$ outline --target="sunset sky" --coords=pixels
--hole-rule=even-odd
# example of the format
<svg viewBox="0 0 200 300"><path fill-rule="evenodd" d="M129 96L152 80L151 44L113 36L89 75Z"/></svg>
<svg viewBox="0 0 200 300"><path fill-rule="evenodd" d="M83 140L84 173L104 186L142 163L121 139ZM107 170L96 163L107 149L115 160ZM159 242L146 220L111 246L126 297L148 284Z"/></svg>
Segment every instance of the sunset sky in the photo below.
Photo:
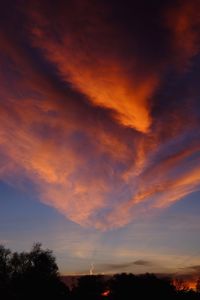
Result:
<svg viewBox="0 0 200 300"><path fill-rule="evenodd" d="M102 0L1 0L0 5L0 243L14 250L29 250L33 242L40 242L54 251L62 274L87 274L93 265L94 273L132 272L139 273L148 272L196 275L200 270L200 85L200 0L134 0L130 1Z"/></svg>

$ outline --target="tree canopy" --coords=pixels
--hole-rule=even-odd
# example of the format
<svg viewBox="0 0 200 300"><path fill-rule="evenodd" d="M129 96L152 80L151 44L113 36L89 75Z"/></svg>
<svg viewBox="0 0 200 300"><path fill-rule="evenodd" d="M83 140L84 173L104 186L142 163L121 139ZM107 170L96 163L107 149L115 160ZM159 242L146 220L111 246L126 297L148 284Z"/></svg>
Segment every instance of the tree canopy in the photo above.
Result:
<svg viewBox="0 0 200 300"><path fill-rule="evenodd" d="M57 300L67 299L69 295L69 290L65 284L61 281L58 270L55 258L51 250L43 250L40 244L34 244L30 252L13 253L8 249L3 246L0 246L0 294L3 299L20 299L24 300L31 299L59 299Z"/></svg>
<svg viewBox="0 0 200 300"><path fill-rule="evenodd" d="M174 284L172 280L168 278L159 278L153 274L136 275L123 273L110 276L95 275L79 276L77 283L71 290L63 282L61 279L55 257L49 249L43 250L41 244L33 244L32 249L28 252L14 252L0 245L0 299L7 300L38 300L42 299L53 300L101 300L105 299L110 300L131 300L135 299L146 300L150 299L159 300L195 300L200 299L200 278L197 282L197 290L193 291L186 287L180 279Z"/></svg>

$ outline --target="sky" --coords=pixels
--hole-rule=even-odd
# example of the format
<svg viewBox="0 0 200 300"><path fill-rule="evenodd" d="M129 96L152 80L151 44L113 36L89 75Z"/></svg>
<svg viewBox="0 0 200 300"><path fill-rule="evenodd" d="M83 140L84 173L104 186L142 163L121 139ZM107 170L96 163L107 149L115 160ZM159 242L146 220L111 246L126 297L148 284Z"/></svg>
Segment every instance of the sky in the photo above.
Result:
<svg viewBox="0 0 200 300"><path fill-rule="evenodd" d="M137 273L149 272L181 274L195 276L200 270L200 202L200 89L199 85L200 55L200 2L196 0L142 0L138 1L94 0L42 0L1 0L0 11L0 243L17 251L27 251L35 241L55 251L61 274L86 274L92 267L94 273L132 272Z"/></svg>

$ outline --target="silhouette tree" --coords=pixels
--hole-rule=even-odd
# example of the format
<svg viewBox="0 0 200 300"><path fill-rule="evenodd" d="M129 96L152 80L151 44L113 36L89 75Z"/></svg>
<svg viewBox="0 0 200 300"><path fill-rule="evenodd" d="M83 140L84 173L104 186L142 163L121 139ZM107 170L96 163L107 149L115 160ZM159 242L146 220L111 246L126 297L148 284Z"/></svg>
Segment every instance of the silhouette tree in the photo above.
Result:
<svg viewBox="0 0 200 300"><path fill-rule="evenodd" d="M94 300L99 300L103 298L102 294L105 290L105 281L103 276L99 275L89 275L85 276L81 276L78 281L78 285L72 290L72 299L77 300L81 299Z"/></svg>
<svg viewBox="0 0 200 300"><path fill-rule="evenodd" d="M28 299L56 299L60 300L69 299L69 290L65 284L61 280L58 271L58 269L55 258L50 250L44 250L41 248L41 244L35 244L29 253L24 252L20 253L16 252L12 254L10 250L6 249L2 246L0 248L0 289L1 295L5 299L27 300Z"/></svg>
<svg viewBox="0 0 200 300"><path fill-rule="evenodd" d="M47 299L65 299L68 295L67 287L61 281L59 276L58 269L55 258L50 250L42 250L41 244L35 244L30 252L31 253L22 253L18 258L20 259L21 271L22 271L17 278L26 284L23 289L24 295L26 300L28 295L30 300L30 291L32 299L36 299L40 298Z"/></svg>
<svg viewBox="0 0 200 300"><path fill-rule="evenodd" d="M111 280L110 285L111 290L110 299L117 300L123 300L125 299L130 300L135 298L140 299L155 299L153 300L161 299L165 300L166 299L174 299L175 295L175 289L169 280L165 279L158 279L155 275L151 274L147 274L138 276L132 274L128 274L122 273L123 274L118 274L114 276Z"/></svg>
<svg viewBox="0 0 200 300"><path fill-rule="evenodd" d="M11 256L11 252L10 250L5 248L4 246L0 245L0 294L3 298L8 299L10 296L10 275L11 267L10 262Z"/></svg>
<svg viewBox="0 0 200 300"><path fill-rule="evenodd" d="M135 296L137 285L137 277L132 274L121 273L123 274L118 274L114 275L112 279L110 281L110 291L111 289L110 297L108 298L113 299L119 300L126 299L133 299L134 295Z"/></svg>
<svg viewBox="0 0 200 300"><path fill-rule="evenodd" d="M114 275L109 279L103 276L80 276L77 286L74 287L71 293L68 288L61 280L55 258L51 250L42 250L41 244L34 244L30 252L13 253L7 248L0 246L0 299L7 300L38 300L42 299L55 300L80 300L84 299L91 300L100 300L104 299L111 300L131 300L135 299L146 300L150 299L159 300L195 300L200 299L200 277L197 282L197 292L186 288L182 281L178 281L176 284L172 284L171 280L167 279L159 278L152 274L136 275L123 273Z"/></svg>

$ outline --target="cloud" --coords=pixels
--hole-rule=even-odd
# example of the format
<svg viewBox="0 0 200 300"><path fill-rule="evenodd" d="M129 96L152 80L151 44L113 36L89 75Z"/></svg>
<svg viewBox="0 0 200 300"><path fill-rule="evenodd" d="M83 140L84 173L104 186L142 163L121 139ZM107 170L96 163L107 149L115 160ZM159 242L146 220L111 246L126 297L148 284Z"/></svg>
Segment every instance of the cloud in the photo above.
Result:
<svg viewBox="0 0 200 300"><path fill-rule="evenodd" d="M88 97L88 100L95 104L112 110L115 117L122 125L133 127L142 132L146 132L151 124L150 109L148 101L152 94L157 83L157 78L153 72L144 78L139 79L138 75L136 59L134 56L128 62L124 58L124 53L122 53L121 36L117 35L116 28L109 23L110 15L107 15L106 7L98 3L90 4L87 0L82 6L79 1L70 1L70 5L62 3L60 8L64 11L66 15L56 18L57 25L60 29L58 42L57 37L57 32L54 27L50 35L48 29L50 26L48 15L42 14L37 10L32 13L35 26L32 30L34 45L42 49L49 60L55 64L61 77L67 82L70 82L73 87ZM72 10L74 11L73 19L69 15ZM77 19L77 25L73 20ZM78 27L81 26L81 31Z"/></svg>
<svg viewBox="0 0 200 300"><path fill-rule="evenodd" d="M182 67L186 64L188 68L188 60L198 54L199 50L199 33L198 29L200 24L198 12L199 6L199 2L195 0L190 2L186 1L176 1L173 6L166 14L167 18L167 23L168 27L172 30L172 48L177 55L177 59L178 65Z"/></svg>
<svg viewBox="0 0 200 300"><path fill-rule="evenodd" d="M2 6L0 41L1 49L0 60L2 68L0 72L0 115L1 119L0 136L0 179L17 186L31 185L31 192L44 203L53 207L68 218L82 226L91 226L103 230L123 226L137 218L163 209L195 191L199 190L200 185L199 160L200 147L199 138L199 48L200 26L197 13L199 5L197 1L169 1L148 3L144 1L136 2L128 1L126 6L117 5L115 1L108 2L72 1L61 1L57 3L46 1L28 1L22 8L16 0Z"/></svg>
<svg viewBox="0 0 200 300"><path fill-rule="evenodd" d="M200 265L193 265L195 266L191 266L187 268L194 272L197 272L199 275L200 269Z"/></svg>
<svg viewBox="0 0 200 300"><path fill-rule="evenodd" d="M122 263L115 263L99 264L95 264L95 267L96 271L101 272L122 272L126 270L127 271L131 271L137 268L137 273L138 271L138 267L151 267L155 264L149 261L141 260L135 260L137 261L133 261Z"/></svg>
<svg viewBox="0 0 200 300"><path fill-rule="evenodd" d="M143 260L138 260L134 262L135 265L144 266L152 264L151 263L147 261Z"/></svg>

